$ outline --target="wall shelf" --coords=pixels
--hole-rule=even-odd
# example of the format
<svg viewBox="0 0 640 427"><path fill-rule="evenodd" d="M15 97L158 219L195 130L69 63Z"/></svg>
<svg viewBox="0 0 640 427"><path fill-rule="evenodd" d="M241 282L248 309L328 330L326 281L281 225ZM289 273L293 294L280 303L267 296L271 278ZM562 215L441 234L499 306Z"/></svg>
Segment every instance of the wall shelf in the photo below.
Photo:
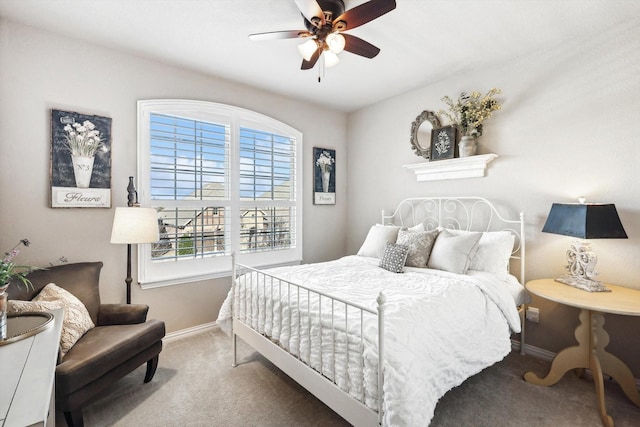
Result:
<svg viewBox="0 0 640 427"><path fill-rule="evenodd" d="M478 155L460 158L434 161L405 165L403 167L413 171L415 173L417 181L429 181L455 179L481 177L485 176L488 163L499 156L491 153L491 154Z"/></svg>

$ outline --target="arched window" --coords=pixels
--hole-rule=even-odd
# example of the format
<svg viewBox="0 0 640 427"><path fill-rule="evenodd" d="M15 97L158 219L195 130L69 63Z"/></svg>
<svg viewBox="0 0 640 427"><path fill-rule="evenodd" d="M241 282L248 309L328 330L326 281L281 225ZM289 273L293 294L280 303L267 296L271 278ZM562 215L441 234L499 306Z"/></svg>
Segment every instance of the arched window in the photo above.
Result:
<svg viewBox="0 0 640 427"><path fill-rule="evenodd" d="M302 134L288 125L261 114L233 106L193 100L143 100L138 102L138 190L141 206L157 208L160 237L159 243L139 245L138 259L139 280L144 288L228 275L230 270L230 256L234 251L242 262L259 266L299 263L302 258L302 208L301 185Z"/></svg>

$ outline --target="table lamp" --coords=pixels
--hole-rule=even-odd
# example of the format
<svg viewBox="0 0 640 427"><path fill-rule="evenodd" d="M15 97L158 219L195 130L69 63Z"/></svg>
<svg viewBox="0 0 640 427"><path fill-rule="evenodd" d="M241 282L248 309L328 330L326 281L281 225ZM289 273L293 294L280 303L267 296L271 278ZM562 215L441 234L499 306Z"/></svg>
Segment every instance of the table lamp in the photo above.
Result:
<svg viewBox="0 0 640 427"><path fill-rule="evenodd" d="M582 239L627 238L627 235L623 227L614 204L604 204L584 203L584 199L580 199L580 203L568 204L553 203L545 224L542 230L544 232L575 237ZM611 291L600 282L594 279L597 274L595 267L598 258L591 250L590 244L586 240L574 241L567 252L568 265L566 267L569 273L557 278L556 281L590 292L606 292Z"/></svg>
<svg viewBox="0 0 640 427"><path fill-rule="evenodd" d="M115 212L110 243L127 244L127 278L125 279L126 287L126 300L127 304L131 304L131 285L132 281L131 272L131 244L150 243L157 242L159 239L157 212L154 208L141 208L137 202L137 197L133 183L133 177L130 177L129 185L127 189L129 193L128 207L117 207Z"/></svg>

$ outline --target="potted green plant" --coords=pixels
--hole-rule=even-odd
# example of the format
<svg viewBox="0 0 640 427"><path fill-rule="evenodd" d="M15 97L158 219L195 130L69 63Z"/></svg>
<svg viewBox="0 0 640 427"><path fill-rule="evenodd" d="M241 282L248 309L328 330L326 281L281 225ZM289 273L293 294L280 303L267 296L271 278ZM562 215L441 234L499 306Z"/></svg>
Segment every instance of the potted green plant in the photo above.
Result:
<svg viewBox="0 0 640 427"><path fill-rule="evenodd" d="M30 241L27 239L22 239L12 249L5 253L4 257L0 261L0 340L5 339L7 334L7 289L12 279L18 279L27 287L31 287L31 282L25 277L28 273L38 268L35 267L16 265L13 260L19 253L18 247L22 245L26 247L30 246Z"/></svg>

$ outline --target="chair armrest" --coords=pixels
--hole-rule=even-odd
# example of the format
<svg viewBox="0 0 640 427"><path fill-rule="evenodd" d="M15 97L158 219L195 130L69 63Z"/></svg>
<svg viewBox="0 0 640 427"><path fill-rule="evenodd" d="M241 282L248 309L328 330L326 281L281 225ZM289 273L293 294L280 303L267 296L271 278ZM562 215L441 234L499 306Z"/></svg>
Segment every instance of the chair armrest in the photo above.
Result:
<svg viewBox="0 0 640 427"><path fill-rule="evenodd" d="M145 323L149 307L147 305L139 304L101 304L98 313L98 326L125 324L130 324Z"/></svg>

